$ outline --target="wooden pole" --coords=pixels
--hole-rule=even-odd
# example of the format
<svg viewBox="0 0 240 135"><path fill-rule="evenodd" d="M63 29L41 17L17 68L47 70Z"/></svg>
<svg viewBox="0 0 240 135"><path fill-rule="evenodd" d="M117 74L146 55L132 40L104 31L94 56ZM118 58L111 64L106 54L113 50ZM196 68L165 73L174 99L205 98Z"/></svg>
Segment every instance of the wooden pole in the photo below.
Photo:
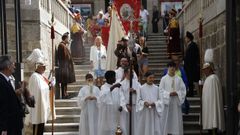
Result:
<svg viewBox="0 0 240 135"><path fill-rule="evenodd" d="M129 86L130 90L132 87L133 71L132 72L133 68L133 60L132 56L133 58L132 54L133 50L131 50L130 57L130 88ZM132 133L132 111L133 110L129 111L129 135L133 134ZM133 21L130 21L130 41L131 39L133 42L134 39L133 40L134 36L133 38L132 33L133 29L132 31L132 25ZM131 108L132 106L132 93L133 92L129 91L129 102ZM135 43L134 42L129 43L131 44ZM131 46L133 46L132 44Z"/></svg>
<svg viewBox="0 0 240 135"><path fill-rule="evenodd" d="M54 67L55 63L54 58L55 60L55 50L54 41L55 37L54 22L54 14L52 14L51 25L51 32L52 48L52 77L54 77L54 69L55 69ZM51 103L51 107L52 119L52 124L51 122L52 126L51 126L52 128L52 135L54 135L54 108L55 110L54 105L54 86L51 86L50 96L51 100L50 98Z"/></svg>
<svg viewBox="0 0 240 135"><path fill-rule="evenodd" d="M201 68L202 70L203 60L203 55L202 51L203 52L202 48L202 44L203 28L203 23L202 25L203 21L203 19L204 18L200 17L199 22L199 35L200 47L199 51L200 49L200 76L202 75L202 71ZM200 103L200 135L202 135L202 89L203 85L202 83L204 82L200 81L199 82L199 87Z"/></svg>

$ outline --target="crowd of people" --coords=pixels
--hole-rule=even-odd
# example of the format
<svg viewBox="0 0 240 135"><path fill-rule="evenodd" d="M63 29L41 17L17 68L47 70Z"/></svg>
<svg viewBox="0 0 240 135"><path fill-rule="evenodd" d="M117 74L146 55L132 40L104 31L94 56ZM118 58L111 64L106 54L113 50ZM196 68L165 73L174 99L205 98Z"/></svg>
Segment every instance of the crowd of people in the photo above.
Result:
<svg viewBox="0 0 240 135"><path fill-rule="evenodd" d="M23 83L16 88L10 82L10 77L14 72L15 65L10 56L0 56L0 131L1 135L21 135L23 126L23 118L26 111L17 97L22 93L26 93L24 99L30 108L28 110L30 115L25 120L33 125L33 134L43 135L44 127L47 120L54 119L55 112L51 103L50 98L51 89L56 83L60 85L62 98L69 98L67 87L68 84L76 81L74 70L73 58L83 57L84 53L82 35L85 33L89 34L94 40L94 44L90 50L90 72L85 77L87 84L80 89L78 97L78 104L81 108L79 131L79 135L114 135L117 129L121 129L122 135L128 135L130 131L129 117L131 111L131 131L133 135L166 135L170 134L183 135L183 117L182 113L188 114L189 106L186 99L186 95L190 96L194 96L194 85L200 80L200 61L199 50L197 44L193 42L194 36L188 31L185 38L187 47L184 57L180 46L179 25L175 17L177 12L174 9L169 11L169 15L170 19L165 31L168 37L168 55L171 60L164 71L164 74L158 86L154 84L154 73L150 72L148 68L148 56L150 52L147 46L146 40L148 19L148 12L142 7L140 13L142 17L142 32L146 34L136 36L135 42L134 46L129 46L129 37L125 36L119 41L114 52L115 56L118 58L115 70L107 70L106 66L107 54L107 47L102 38L101 32L101 28L109 25L111 14L111 6L105 15L101 10L96 18L89 17L87 21L87 30L84 29L79 11L74 11L76 14L76 19L71 29L72 43L69 51L70 38L69 33L64 33L56 53L56 63L58 67L56 71L56 81L53 77L47 78L43 76L46 69L46 59L40 49L34 49L32 53L27 60L35 65L34 70L29 80L29 84ZM203 66L203 71L206 77L203 87L203 129L209 130L209 133L216 133L224 128L223 107L221 85L218 78L214 73L213 60L208 60ZM152 23L157 23L159 19L155 11ZM157 33L157 28L153 30ZM183 59L184 66L181 65Z"/></svg>

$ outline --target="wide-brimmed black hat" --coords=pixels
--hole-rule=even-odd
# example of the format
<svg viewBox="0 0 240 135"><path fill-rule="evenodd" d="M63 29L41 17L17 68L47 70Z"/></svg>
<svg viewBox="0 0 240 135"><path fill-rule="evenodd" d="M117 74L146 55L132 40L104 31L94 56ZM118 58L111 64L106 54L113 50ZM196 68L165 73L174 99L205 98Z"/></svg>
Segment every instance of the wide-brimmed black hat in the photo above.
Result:
<svg viewBox="0 0 240 135"><path fill-rule="evenodd" d="M187 37L191 40L195 39L194 38L194 37L191 32L187 31L186 33L186 37Z"/></svg>

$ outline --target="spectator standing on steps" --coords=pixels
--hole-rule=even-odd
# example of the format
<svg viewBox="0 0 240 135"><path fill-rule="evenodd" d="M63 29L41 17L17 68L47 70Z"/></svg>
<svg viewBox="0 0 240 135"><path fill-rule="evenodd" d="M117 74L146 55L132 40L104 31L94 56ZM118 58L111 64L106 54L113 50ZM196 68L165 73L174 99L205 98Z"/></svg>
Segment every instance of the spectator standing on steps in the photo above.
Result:
<svg viewBox="0 0 240 135"><path fill-rule="evenodd" d="M97 36L95 40L95 44L91 47L90 52L90 60L92 71L94 72L94 76L97 80L96 79L97 86L99 86L100 87L103 83L104 73L105 75L106 69L106 63L107 55L105 46L102 43L102 38L99 36Z"/></svg>
<svg viewBox="0 0 240 135"><path fill-rule="evenodd" d="M143 32L146 33L147 36L147 31L149 20L148 22L149 18L149 14L147 10L145 9L144 8L142 4L141 7L140 12L141 22L143 26Z"/></svg>
<svg viewBox="0 0 240 135"><path fill-rule="evenodd" d="M185 37L185 41L187 46L186 46L187 48L185 53L184 62L184 68L186 72L188 81L189 83L189 90L187 94L187 96L191 96L190 97L194 96L194 82L198 82L200 78L200 58L199 49L196 43L194 42L193 41L194 37L191 32L187 32Z"/></svg>
<svg viewBox="0 0 240 135"><path fill-rule="evenodd" d="M64 34L63 33L62 40L59 45L58 48L56 55L57 55L57 63L59 67L59 71L55 74L57 74L56 76L57 82L61 84L62 99L63 98L69 98L69 96L67 92L67 85L68 83L72 83L76 81L75 77L75 73L73 63L72 57L68 48L69 42L69 34L68 32Z"/></svg>
<svg viewBox="0 0 240 135"><path fill-rule="evenodd" d="M158 27L159 15L159 11L158 11L156 6L154 6L153 9L152 24L152 29L153 33L158 33Z"/></svg>

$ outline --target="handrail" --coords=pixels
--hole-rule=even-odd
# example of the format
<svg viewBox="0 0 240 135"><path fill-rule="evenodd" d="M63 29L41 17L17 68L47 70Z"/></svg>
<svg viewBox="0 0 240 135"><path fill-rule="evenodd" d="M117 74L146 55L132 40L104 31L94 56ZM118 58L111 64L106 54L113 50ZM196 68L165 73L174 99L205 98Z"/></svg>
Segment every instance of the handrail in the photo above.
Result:
<svg viewBox="0 0 240 135"><path fill-rule="evenodd" d="M53 13L56 19L60 22L65 26L68 28L70 28L72 26L73 22L74 16L61 0L40 0L40 6L43 10L47 11L47 13L51 14Z"/></svg>

